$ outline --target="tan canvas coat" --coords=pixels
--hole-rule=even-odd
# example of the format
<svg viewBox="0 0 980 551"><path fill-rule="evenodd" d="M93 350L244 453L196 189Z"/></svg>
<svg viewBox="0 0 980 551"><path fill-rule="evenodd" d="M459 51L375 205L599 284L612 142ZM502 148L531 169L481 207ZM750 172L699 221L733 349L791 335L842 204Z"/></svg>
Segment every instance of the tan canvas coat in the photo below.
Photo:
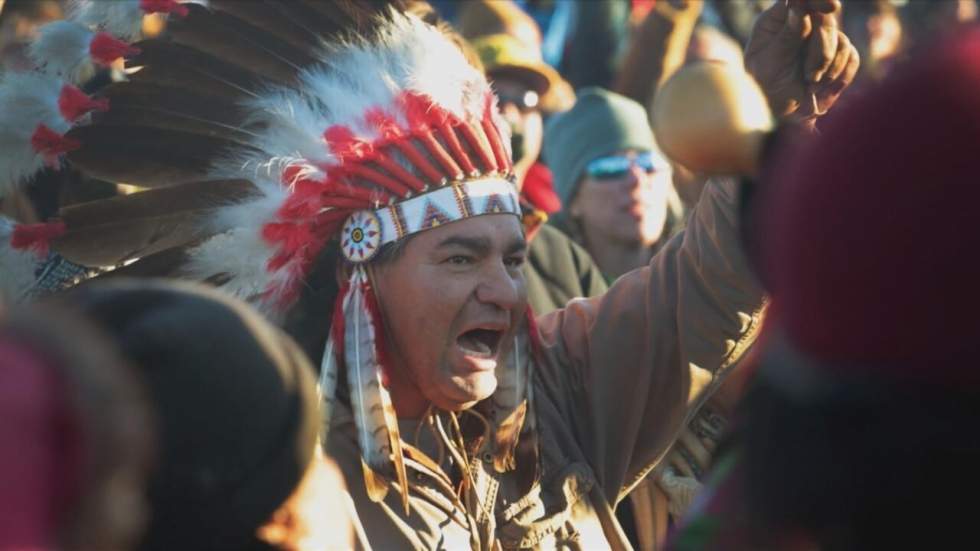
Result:
<svg viewBox="0 0 980 551"><path fill-rule="evenodd" d="M366 494L351 412L341 406L332 414L327 449L340 465L370 546L377 550L408 549L627 549L629 545L614 517L613 507L662 458L691 414L702 403L751 342L761 321L763 291L751 275L741 251L736 225L736 183L724 182L709 184L684 233L677 236L646 266L623 277L602 297L574 300L565 308L537 320L545 348L531 378L537 455L527 448L534 439L525 439L513 471L496 473L487 441L464 431L473 487L460 493L457 473L453 479L434 459L407 446L410 514L405 516L398 492L390 492L383 503L371 503ZM403 430L402 441L412 440Z"/></svg>

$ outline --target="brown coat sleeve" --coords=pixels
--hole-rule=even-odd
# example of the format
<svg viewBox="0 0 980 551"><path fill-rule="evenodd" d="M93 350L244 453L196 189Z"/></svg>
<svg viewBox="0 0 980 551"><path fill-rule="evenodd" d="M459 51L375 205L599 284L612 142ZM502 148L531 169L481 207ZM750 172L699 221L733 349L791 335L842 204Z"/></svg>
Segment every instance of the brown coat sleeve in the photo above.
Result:
<svg viewBox="0 0 980 551"><path fill-rule="evenodd" d="M644 267L620 278L604 296L570 302L567 307L539 319L546 359L538 371L538 382L559 398L564 415L611 503L617 502L666 452L689 415L701 404L729 367L749 344L761 317L763 292L748 267L741 250L736 225L737 183L729 181L709 183L684 232L678 235Z"/></svg>

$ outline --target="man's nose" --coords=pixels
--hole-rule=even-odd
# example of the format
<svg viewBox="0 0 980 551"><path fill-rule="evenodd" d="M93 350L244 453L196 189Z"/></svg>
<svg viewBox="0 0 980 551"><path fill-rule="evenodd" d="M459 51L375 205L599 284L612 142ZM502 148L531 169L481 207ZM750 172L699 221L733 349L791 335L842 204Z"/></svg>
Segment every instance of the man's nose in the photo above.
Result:
<svg viewBox="0 0 980 551"><path fill-rule="evenodd" d="M625 176L624 181L628 188L626 189L633 190L638 188L645 177L647 177L645 171L634 162L632 162Z"/></svg>
<svg viewBox="0 0 980 551"><path fill-rule="evenodd" d="M515 278L504 264L500 262L487 267L484 272L482 280L476 289L476 297L482 303L494 305L506 311L510 311L518 307L522 301L519 278Z"/></svg>

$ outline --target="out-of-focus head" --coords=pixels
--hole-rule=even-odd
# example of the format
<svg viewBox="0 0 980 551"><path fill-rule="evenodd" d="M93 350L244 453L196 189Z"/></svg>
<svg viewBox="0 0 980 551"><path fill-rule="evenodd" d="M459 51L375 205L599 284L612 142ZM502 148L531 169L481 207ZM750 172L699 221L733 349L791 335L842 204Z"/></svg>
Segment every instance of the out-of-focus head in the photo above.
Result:
<svg viewBox="0 0 980 551"><path fill-rule="evenodd" d="M532 17L511 0L474 0L463 3L458 10L456 25L462 35L469 40L482 36L498 34L504 34L512 37L521 42L525 47L540 50L542 39L541 31Z"/></svg>
<svg viewBox="0 0 980 551"><path fill-rule="evenodd" d="M153 512L141 549L191 549L246 548L257 543L257 532L298 487L314 456L318 428L316 391L311 366L292 341L243 304L201 287L160 282L122 281L110 284L86 286L63 298L65 302L96 323L113 341L146 384L159 424L159 456L148 490Z"/></svg>
<svg viewBox="0 0 980 551"><path fill-rule="evenodd" d="M649 245L660 237L666 218L669 198L673 195L670 165L658 149L644 107L626 97L601 89L593 88L584 90L573 108L550 121L545 132L545 158L555 174L555 186L570 217L590 231L600 232L611 240Z"/></svg>
<svg viewBox="0 0 980 551"><path fill-rule="evenodd" d="M0 440L0 523L0 549L130 549L143 532L150 508L143 496L152 455L154 428L141 385L104 336L68 311L44 305L31 310L13 309L0 324Z"/></svg>
<svg viewBox="0 0 980 551"><path fill-rule="evenodd" d="M973 467L980 458L980 445L972 435L976 425L980 375L973 361L980 345L980 295L975 290L980 271L971 259L980 246L980 234L974 230L975 206L980 200L976 146L980 137L980 28L973 26L925 50L829 118L816 140L782 154L762 172L762 194L753 208L759 215L760 271L773 297L755 391L746 399L744 452L748 509L767 533L792 532L813 540L820 549L862 549L896 541L904 545L944 548L969 536L971 512L907 505L948 500L950 488L941 482L938 473L956 473L957 487L975 488L979 480Z"/></svg>
<svg viewBox="0 0 980 551"><path fill-rule="evenodd" d="M901 10L904 29L908 31L908 37L914 46L935 33L945 33L954 28L959 24L975 20L980 12L976 0L911 0L904 5Z"/></svg>
<svg viewBox="0 0 980 551"><path fill-rule="evenodd" d="M690 63L702 61L716 62L741 67L743 63L742 48L737 41L730 36L714 27L706 25L698 25L693 32L688 48L686 62Z"/></svg>
<svg viewBox="0 0 980 551"><path fill-rule="evenodd" d="M43 24L63 17L62 3L55 0L6 0L5 4L0 2L0 71L13 69L18 70L27 70L32 66L26 52L29 41L36 36L38 27Z"/></svg>
<svg viewBox="0 0 980 551"><path fill-rule="evenodd" d="M861 58L861 73L876 79L883 77L890 63L899 54L903 41L903 27L899 12L892 2L885 0L844 3L842 14L842 29L858 50Z"/></svg>
<svg viewBox="0 0 980 551"><path fill-rule="evenodd" d="M482 61L488 76L499 93L501 82L518 83L537 94L535 106L545 113L559 112L569 109L574 101L575 94L571 87L554 68L543 61L541 50L542 42L541 31L533 18L511 0L479 0L465 3L460 8L457 24L461 34L472 43ZM521 158L515 153L515 161Z"/></svg>
<svg viewBox="0 0 980 551"><path fill-rule="evenodd" d="M568 86L555 69L545 63L541 56L540 45L526 42L514 35L502 33L470 37L470 43L478 56L499 100L498 105L511 131L511 143L516 172L522 176L538 158L541 150L543 135L543 112L566 109L568 101L555 99Z"/></svg>
<svg viewBox="0 0 980 551"><path fill-rule="evenodd" d="M929 379L942 375L976 378L978 371L949 360L976 347L978 327L975 314L980 304L972 287L980 273L964 262L980 244L970 226L972 201L980 198L980 189L972 184L979 168L975 146L980 137L980 29L974 27L924 54L874 91L829 119L817 141L771 170L778 182L766 200L762 228L766 252L764 267L782 328L791 342L803 353L826 362L860 363L889 376L919 376Z"/></svg>

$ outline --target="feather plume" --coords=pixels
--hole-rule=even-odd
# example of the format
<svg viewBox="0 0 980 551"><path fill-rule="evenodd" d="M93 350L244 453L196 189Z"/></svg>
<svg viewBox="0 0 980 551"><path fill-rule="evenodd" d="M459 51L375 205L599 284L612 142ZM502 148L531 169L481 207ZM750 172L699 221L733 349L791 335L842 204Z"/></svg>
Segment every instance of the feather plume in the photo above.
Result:
<svg viewBox="0 0 980 551"><path fill-rule="evenodd" d="M35 72L25 73L8 72L0 82L0 127L0 197L39 171L45 164L44 156L33 148L32 139L40 124L58 134L69 130L69 124L59 111L58 100L62 86L60 81L53 77Z"/></svg>
<svg viewBox="0 0 980 551"><path fill-rule="evenodd" d="M364 287L367 283L367 276L363 267L358 266L354 269L350 282L350 290L345 298L344 311L345 323L345 360L350 388L351 404L358 433L358 442L366 469L365 479L369 491L379 496L378 482L384 473L391 473L394 450L392 446L393 430L397 436L397 419L390 418L394 413L387 392L382 385L380 367L377 362L374 329L366 303ZM407 497L407 487L402 486L402 491Z"/></svg>
<svg viewBox="0 0 980 551"><path fill-rule="evenodd" d="M322 42L324 29L314 30L315 21L309 21L309 12L297 11L295 2L278 2L274 3L252 0L212 0L208 6L214 11L227 12L270 35L289 44L295 48L305 51L315 51Z"/></svg>
<svg viewBox="0 0 980 551"><path fill-rule="evenodd" d="M531 356L529 349L529 339L526 331L518 331L514 338L513 346L507 362L500 362L495 373L498 381L498 386L492 397L495 412L493 421L497 429L495 436L494 467L499 473L514 469L516 448L527 417L530 385L529 374L531 367Z"/></svg>
<svg viewBox="0 0 980 551"><path fill-rule="evenodd" d="M379 386L379 393L386 426L388 430L391 452L391 458L400 492L401 500L406 516L410 514L409 493L407 483L407 476L401 443L400 431L396 412L391 401L390 394L383 384Z"/></svg>
<svg viewBox="0 0 980 551"><path fill-rule="evenodd" d="M28 54L40 70L75 84L79 83L91 77L95 70L89 50L94 33L84 25L73 21L62 20L49 23L40 27L37 38L29 45Z"/></svg>
<svg viewBox="0 0 980 551"><path fill-rule="evenodd" d="M250 67L238 67L192 48L161 39L153 39L136 43L141 52L130 59L129 66L136 71L129 76L130 82L160 85L224 99L233 104L240 96L256 96L255 90L267 85L267 80Z"/></svg>
<svg viewBox="0 0 980 551"><path fill-rule="evenodd" d="M245 153L249 150L226 138L160 128L150 128L133 125L111 125L106 124L75 127L66 136L81 142L81 147L67 155L67 159L77 168L96 178L108 181L125 183L142 187L159 187L216 179L209 174L213 160L235 150Z"/></svg>
<svg viewBox="0 0 980 551"><path fill-rule="evenodd" d="M104 224L109 221L115 222L136 221L141 219L166 216L188 211L200 211L217 208L233 201L241 201L256 195L258 191L252 183L246 180L219 180L206 182L196 182L163 188L151 189L108 199L77 204L64 207L59 211L59 216L71 230ZM204 225L213 232L218 230L209 223Z"/></svg>
<svg viewBox="0 0 980 551"><path fill-rule="evenodd" d="M320 440L324 445L327 441L333 408L336 397L336 391L338 380L338 365L332 334L327 340L321 364L318 390L320 395L322 410Z"/></svg>
<svg viewBox="0 0 980 551"><path fill-rule="evenodd" d="M32 288L36 281L35 274L40 262L36 251L15 249L11 246L11 242L16 224L6 217L0 216L0 303L9 302L18 302Z"/></svg>
<svg viewBox="0 0 980 551"><path fill-rule="evenodd" d="M296 48L226 12L214 11L195 5L189 5L191 15L179 20L173 20L168 27L168 39L211 55L236 66L249 68L271 80L287 86L295 84L295 75L303 67L315 63L315 59L308 53Z"/></svg>
<svg viewBox="0 0 980 551"><path fill-rule="evenodd" d="M278 182L263 178L255 177L250 180L257 185L258 195L253 199L220 209L215 214L209 225L211 230L223 232L211 238L189 253L189 260L182 270L183 275L199 280L209 280L220 273L225 277L220 287L225 291L244 300L253 300L273 285L277 278L285 275L271 273L265 268L275 252L262 237L262 226L274 219L277 211L287 196L287 192ZM257 305L270 314L269 304L260 301Z"/></svg>
<svg viewBox="0 0 980 551"><path fill-rule="evenodd" d="M197 210L180 212L168 215L110 222L97 225L70 229L63 235L52 241L52 248L72 262L88 266L114 266L127 261L185 244L205 236L198 220L207 216L209 210Z"/></svg>
<svg viewBox="0 0 980 551"><path fill-rule="evenodd" d="M131 278L163 277L168 278L176 278L180 276L179 269L187 259L187 252L194 247L200 245L200 241L193 241L189 244L164 250L159 252L143 256L137 260L120 267L105 271L80 283L83 285L89 281L120 277Z"/></svg>
<svg viewBox="0 0 980 551"><path fill-rule="evenodd" d="M247 147L255 133L245 128L242 122L244 115L239 107L223 98L198 94L187 90L138 82L112 84L101 94L111 103L112 109L96 117L94 128L104 125L136 126L151 129L159 129L190 133L216 139L221 139Z"/></svg>

